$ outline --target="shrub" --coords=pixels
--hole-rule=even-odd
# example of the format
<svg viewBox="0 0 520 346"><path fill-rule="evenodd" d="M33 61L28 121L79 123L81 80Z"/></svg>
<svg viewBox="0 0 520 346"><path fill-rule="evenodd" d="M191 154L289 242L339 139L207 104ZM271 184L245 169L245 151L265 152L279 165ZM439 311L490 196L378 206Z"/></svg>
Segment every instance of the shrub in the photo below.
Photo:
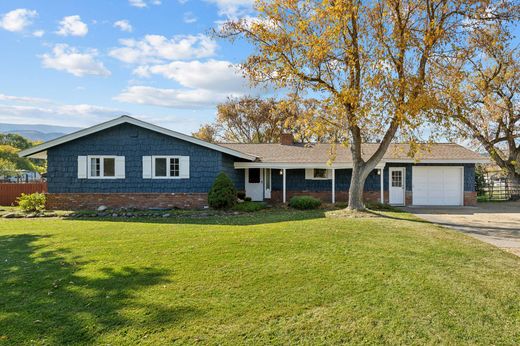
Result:
<svg viewBox="0 0 520 346"><path fill-rule="evenodd" d="M289 206L296 209L305 210L312 209L316 209L321 206L321 201L311 196L295 196L291 198L289 202Z"/></svg>
<svg viewBox="0 0 520 346"><path fill-rule="evenodd" d="M249 202L253 201L252 200L251 197L246 197L245 196L244 201Z"/></svg>
<svg viewBox="0 0 520 346"><path fill-rule="evenodd" d="M383 204L379 202L370 202L370 201L365 203L365 207L370 210L381 211L396 211L396 209L391 206L387 204Z"/></svg>
<svg viewBox="0 0 520 346"><path fill-rule="evenodd" d="M27 213L36 212L40 212L44 210L45 206L46 199L45 194L41 193L37 193L27 194L22 193L22 195L16 199L19 206L23 211Z"/></svg>
<svg viewBox="0 0 520 346"><path fill-rule="evenodd" d="M237 198L243 200L246 198L246 195L244 191L238 191L237 194Z"/></svg>
<svg viewBox="0 0 520 346"><path fill-rule="evenodd" d="M266 208L265 204L261 202L252 202L248 202L238 203L234 208L234 210L244 212L255 212Z"/></svg>
<svg viewBox="0 0 520 346"><path fill-rule="evenodd" d="M215 209L227 209L231 208L236 204L237 198L237 192L232 181L226 174L222 172L216 178L208 194L208 202L209 206Z"/></svg>

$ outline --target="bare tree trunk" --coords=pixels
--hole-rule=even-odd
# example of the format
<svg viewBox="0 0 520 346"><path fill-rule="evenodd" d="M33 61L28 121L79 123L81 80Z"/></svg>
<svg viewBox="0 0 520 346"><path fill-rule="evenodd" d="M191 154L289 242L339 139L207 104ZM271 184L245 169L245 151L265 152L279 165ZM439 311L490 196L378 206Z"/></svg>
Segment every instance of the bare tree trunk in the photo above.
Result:
<svg viewBox="0 0 520 346"><path fill-rule="evenodd" d="M348 206L347 209L352 210L360 211L365 209L363 197L364 187L366 179L368 175L369 171L364 163L354 160L353 164L353 168L349 192Z"/></svg>

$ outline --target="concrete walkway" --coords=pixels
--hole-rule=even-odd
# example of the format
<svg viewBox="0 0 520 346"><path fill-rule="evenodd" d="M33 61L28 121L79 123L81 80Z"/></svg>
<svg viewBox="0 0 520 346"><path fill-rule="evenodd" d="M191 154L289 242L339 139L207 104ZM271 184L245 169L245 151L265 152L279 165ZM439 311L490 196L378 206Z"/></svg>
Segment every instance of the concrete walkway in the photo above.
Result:
<svg viewBox="0 0 520 346"><path fill-rule="evenodd" d="M405 210L416 215L421 218L428 221L463 232L478 239L520 256L520 201L515 202L479 203L477 207L406 207Z"/></svg>

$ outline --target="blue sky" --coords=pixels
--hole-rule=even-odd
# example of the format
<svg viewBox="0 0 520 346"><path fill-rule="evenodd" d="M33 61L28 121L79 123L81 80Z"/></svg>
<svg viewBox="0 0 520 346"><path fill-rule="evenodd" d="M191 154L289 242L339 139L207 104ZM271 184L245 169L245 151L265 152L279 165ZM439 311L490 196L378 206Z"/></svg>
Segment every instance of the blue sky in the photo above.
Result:
<svg viewBox="0 0 520 346"><path fill-rule="evenodd" d="M45 124L83 127L95 124L122 114L129 114L186 133L194 132L202 122L213 121L216 104L232 94L236 96L251 92L246 82L236 70L235 64L243 60L250 49L243 43L231 43L210 37L209 30L222 21L251 14L251 0L52 0L0 1L0 123Z"/></svg>

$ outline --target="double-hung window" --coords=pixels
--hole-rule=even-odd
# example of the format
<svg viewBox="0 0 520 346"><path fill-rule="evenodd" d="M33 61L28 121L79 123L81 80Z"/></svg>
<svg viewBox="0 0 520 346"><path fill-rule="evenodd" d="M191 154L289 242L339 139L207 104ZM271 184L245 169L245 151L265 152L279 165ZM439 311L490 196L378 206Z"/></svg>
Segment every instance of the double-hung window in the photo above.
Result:
<svg viewBox="0 0 520 346"><path fill-rule="evenodd" d="M153 156L153 178L180 178L180 157L166 156L167 157Z"/></svg>
<svg viewBox="0 0 520 346"><path fill-rule="evenodd" d="M120 179L125 178L125 156L101 155L91 155L89 156L78 156L78 178L89 179Z"/></svg>

